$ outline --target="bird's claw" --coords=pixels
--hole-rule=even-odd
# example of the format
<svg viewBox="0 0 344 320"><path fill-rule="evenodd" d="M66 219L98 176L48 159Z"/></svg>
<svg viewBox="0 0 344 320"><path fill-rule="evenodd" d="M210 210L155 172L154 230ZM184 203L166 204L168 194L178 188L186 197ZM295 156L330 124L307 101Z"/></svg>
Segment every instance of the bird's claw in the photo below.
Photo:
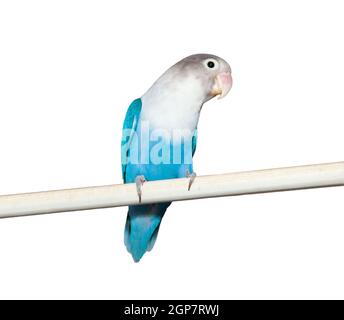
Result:
<svg viewBox="0 0 344 320"><path fill-rule="evenodd" d="M187 169L186 173L186 177L189 178L188 191L190 191L191 186L193 183L196 177L196 173L194 172L190 174L190 173Z"/></svg>
<svg viewBox="0 0 344 320"><path fill-rule="evenodd" d="M144 183L146 180L144 176L142 175L138 176L135 179L136 188L137 194L139 198L139 203L141 203L142 191L142 187Z"/></svg>

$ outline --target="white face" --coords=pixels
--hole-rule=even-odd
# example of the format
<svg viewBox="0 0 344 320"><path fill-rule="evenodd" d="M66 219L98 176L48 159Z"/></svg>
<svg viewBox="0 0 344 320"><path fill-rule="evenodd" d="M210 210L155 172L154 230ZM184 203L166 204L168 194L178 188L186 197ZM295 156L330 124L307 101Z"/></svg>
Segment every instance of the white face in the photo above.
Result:
<svg viewBox="0 0 344 320"><path fill-rule="evenodd" d="M196 54L188 57L182 60L172 67L174 73L178 73L181 77L192 74L201 82L205 95L205 100L204 102L216 96L222 98L228 94L232 86L231 68L227 62L221 58L213 55L203 54Z"/></svg>

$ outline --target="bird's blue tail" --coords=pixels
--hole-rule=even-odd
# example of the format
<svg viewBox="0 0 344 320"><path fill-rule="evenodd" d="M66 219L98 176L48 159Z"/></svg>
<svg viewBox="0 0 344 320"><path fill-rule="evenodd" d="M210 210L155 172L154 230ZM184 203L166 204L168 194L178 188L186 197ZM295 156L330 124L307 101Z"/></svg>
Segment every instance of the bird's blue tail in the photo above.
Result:
<svg viewBox="0 0 344 320"><path fill-rule="evenodd" d="M124 241L128 251L132 254L134 261L138 262L142 257L146 251L150 251L153 247L155 243L162 218L166 210L171 203L163 203L144 205L129 206L129 209L126 222L124 236Z"/></svg>

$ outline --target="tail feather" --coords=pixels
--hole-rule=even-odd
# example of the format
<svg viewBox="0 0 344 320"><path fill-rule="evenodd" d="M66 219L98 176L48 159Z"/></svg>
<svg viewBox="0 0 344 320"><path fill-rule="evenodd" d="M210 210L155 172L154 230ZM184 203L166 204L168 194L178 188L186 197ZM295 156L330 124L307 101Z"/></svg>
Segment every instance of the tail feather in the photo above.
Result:
<svg viewBox="0 0 344 320"><path fill-rule="evenodd" d="M157 237L160 226L160 223L158 227L157 226L151 237L149 241L147 246L147 250L148 252L152 250L155 244Z"/></svg>
<svg viewBox="0 0 344 320"><path fill-rule="evenodd" d="M157 237L160 224L164 214L170 203L162 203L158 204L129 206L129 209L126 222L124 236L124 242L128 251L132 254L134 261L138 262L142 257L146 251L150 251L154 246Z"/></svg>

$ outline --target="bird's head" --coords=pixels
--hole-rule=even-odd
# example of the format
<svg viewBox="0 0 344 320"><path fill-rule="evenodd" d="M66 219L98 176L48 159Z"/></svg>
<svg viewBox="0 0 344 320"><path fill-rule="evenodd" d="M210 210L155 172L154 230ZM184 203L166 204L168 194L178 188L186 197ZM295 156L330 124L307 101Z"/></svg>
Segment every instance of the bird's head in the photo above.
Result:
<svg viewBox="0 0 344 320"><path fill-rule="evenodd" d="M182 83L184 78L194 84L194 86L190 86L190 90L194 90L196 85L203 93L203 102L206 102L216 96L222 98L226 96L232 87L232 78L230 65L223 59L217 56L209 54L196 54L186 57L177 63L166 72L166 74L172 76L173 80L180 80Z"/></svg>
<svg viewBox="0 0 344 320"><path fill-rule="evenodd" d="M148 120L157 127L184 128L194 128L197 124L199 113L204 103L217 96L220 98L226 97L232 86L232 80L231 69L228 63L218 56L207 54L196 54L187 57L178 62L167 70L150 88L141 98L143 103L142 115L142 119Z"/></svg>

